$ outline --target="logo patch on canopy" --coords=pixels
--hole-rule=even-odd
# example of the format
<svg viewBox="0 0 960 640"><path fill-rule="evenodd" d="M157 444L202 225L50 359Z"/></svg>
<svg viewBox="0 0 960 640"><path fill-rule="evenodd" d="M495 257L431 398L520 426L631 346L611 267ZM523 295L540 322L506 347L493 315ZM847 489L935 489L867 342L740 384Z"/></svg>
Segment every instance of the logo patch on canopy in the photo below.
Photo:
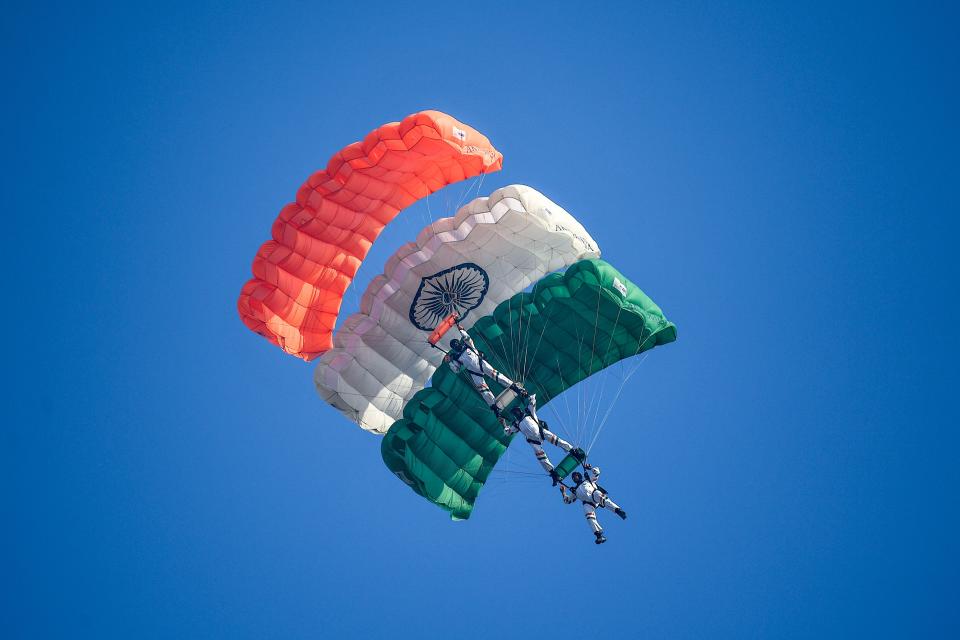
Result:
<svg viewBox="0 0 960 640"><path fill-rule="evenodd" d="M423 278L411 305L409 317L413 325L424 331L432 331L445 318L456 311L460 319L465 318L470 311L480 305L489 289L489 278L487 273L475 263L463 263Z"/></svg>

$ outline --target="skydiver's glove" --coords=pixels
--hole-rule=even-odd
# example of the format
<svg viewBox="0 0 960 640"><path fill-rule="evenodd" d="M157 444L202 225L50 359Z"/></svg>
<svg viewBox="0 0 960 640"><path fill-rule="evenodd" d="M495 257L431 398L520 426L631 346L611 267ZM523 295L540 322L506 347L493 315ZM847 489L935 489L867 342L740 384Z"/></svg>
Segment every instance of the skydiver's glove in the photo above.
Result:
<svg viewBox="0 0 960 640"><path fill-rule="evenodd" d="M521 398L526 398L530 396L529 392L522 387L518 383L513 383L510 388Z"/></svg>

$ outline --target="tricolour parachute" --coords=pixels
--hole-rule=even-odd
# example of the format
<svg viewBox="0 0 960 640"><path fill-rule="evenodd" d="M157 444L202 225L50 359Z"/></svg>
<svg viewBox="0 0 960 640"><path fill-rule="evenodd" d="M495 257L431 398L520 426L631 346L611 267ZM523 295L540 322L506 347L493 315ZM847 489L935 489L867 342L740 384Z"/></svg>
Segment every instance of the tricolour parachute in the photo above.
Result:
<svg viewBox="0 0 960 640"><path fill-rule="evenodd" d="M562 273L551 274L539 281L530 293L520 293L499 304L491 314L478 319L469 330L479 349L485 353L493 365L504 371L525 373L525 387L537 396L539 406L543 406L566 389L614 363L676 339L676 330L654 302L619 272L601 259L579 261ZM419 494L451 513L456 520L469 517L478 493L511 440L465 376L458 376L445 366L434 372L430 386L417 392L403 409L403 416L389 430L381 444L382 457L389 469Z"/></svg>
<svg viewBox="0 0 960 640"><path fill-rule="evenodd" d="M481 133L438 111L424 111L375 129L362 141L347 146L332 157L326 168L312 175L298 191L296 201L283 208L272 227L272 239L261 246L252 264L253 278L243 286L238 302L239 314L247 326L291 354L310 361L331 347L331 336L344 293L378 234L403 208L449 184L502 168L502 156Z"/></svg>
<svg viewBox="0 0 960 640"><path fill-rule="evenodd" d="M347 318L334 335L334 347L320 357L314 377L319 395L364 429L382 434L402 415L403 406L424 386L444 354L427 343L427 335L453 311L465 325L494 311L496 306L553 271L564 268L581 259L600 256L594 240L571 215L536 190L519 184L495 190L489 197L478 198L461 208L454 217L438 220L422 230L415 243L406 243L389 259L383 273L372 281L361 300L361 311Z"/></svg>

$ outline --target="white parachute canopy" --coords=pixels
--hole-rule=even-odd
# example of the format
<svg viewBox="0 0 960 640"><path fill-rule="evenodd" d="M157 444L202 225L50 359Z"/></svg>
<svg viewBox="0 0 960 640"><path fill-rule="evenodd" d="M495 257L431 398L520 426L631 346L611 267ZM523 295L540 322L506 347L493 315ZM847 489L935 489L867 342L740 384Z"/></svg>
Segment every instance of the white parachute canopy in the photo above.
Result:
<svg viewBox="0 0 960 640"><path fill-rule="evenodd" d="M599 258L599 248L581 224L566 211L530 186L512 185L495 190L489 197L478 198L461 208L454 217L441 218L421 231L415 242L403 245L387 262L383 273L374 278L361 298L361 310L347 318L334 336L334 347L322 355L315 370L314 379L319 396L365 430L383 435L402 414L403 405L427 383L444 354L428 345L427 336L449 313L456 311L465 326L550 273L585 258Z"/></svg>

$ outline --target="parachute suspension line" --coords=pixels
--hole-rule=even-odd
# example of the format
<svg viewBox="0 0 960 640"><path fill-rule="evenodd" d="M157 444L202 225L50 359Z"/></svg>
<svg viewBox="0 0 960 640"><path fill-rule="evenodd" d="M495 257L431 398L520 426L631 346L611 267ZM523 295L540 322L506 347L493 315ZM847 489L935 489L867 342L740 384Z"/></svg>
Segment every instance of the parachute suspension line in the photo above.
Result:
<svg viewBox="0 0 960 640"><path fill-rule="evenodd" d="M639 343L636 352L632 355L636 356L642 350L645 345L655 334L652 331L644 340ZM640 360L628 374L626 378L632 377L640 367L640 366L645 358Z"/></svg>
<svg viewBox="0 0 960 640"><path fill-rule="evenodd" d="M530 366L535 362L544 333L549 321L547 320L542 320L543 324L533 356L529 358L529 340L525 345L524 359L522 377L523 375L524 381L529 374ZM552 264L556 253L556 249L552 248L550 250L550 256L548 260L548 264Z"/></svg>
<svg viewBox="0 0 960 640"><path fill-rule="evenodd" d="M615 396L614 401L609 404L602 420L590 444L586 450L587 454L589 454L600 435L612 410L620 396L626 384L632 376L638 370L640 365L649 357L649 352L646 352L641 358L637 366L621 383Z"/></svg>
<svg viewBox="0 0 960 640"><path fill-rule="evenodd" d="M524 379L529 375L531 366L536 362L536 354L542 341L543 335L549 323L549 320L543 318L542 314L536 314L541 320L541 330L533 356L531 358L529 349L530 343L529 339L531 332L535 331L535 327L533 323L534 317L532 310L528 322L528 338L524 345L523 370ZM555 250L551 248L550 255L548 259L548 264L553 261Z"/></svg>
<svg viewBox="0 0 960 640"><path fill-rule="evenodd" d="M477 181L477 185L475 198L480 196L480 192L485 178L486 172L481 172L479 176L479 180Z"/></svg>
<svg viewBox="0 0 960 640"><path fill-rule="evenodd" d="M578 385L579 389L574 392L577 400L576 413L576 420L575 424L577 433L577 443L582 442L583 435L583 424L582 411L584 403L584 398L586 385ZM583 370L583 348L584 342L581 334L578 341L578 372ZM583 380L587 380L590 376L586 376Z"/></svg>
<svg viewBox="0 0 960 640"><path fill-rule="evenodd" d="M596 428L597 420L603 405L602 403L605 393L607 385L601 384L593 414L593 418L589 422L590 434ZM610 338L608 341L608 345L600 361L601 371L605 369L605 363L614 339L621 315L623 306L619 306L614 325L610 333ZM611 404L616 402L619 396L616 396L611 400ZM606 378L607 374L601 376L601 378Z"/></svg>
<svg viewBox="0 0 960 640"><path fill-rule="evenodd" d="M517 339L514 352L515 366L515 377L519 377L521 374L521 352L523 343L524 325L524 306L523 294L518 297L518 305L519 303L518 314Z"/></svg>
<svg viewBox="0 0 960 640"><path fill-rule="evenodd" d="M621 382L613 402L611 402L587 450L587 454L591 450L604 426L616 401L619 397L628 381L639 369L642 364L649 356L649 351L644 353L636 365ZM657 334L650 332L646 338L639 342L636 351L631 357L635 357L643 348L648 341Z"/></svg>
<svg viewBox="0 0 960 640"><path fill-rule="evenodd" d="M511 474L527 476L534 476L538 478L541 478L543 474L528 470L512 469L500 469L500 472L507 474ZM500 466L498 463L498 467Z"/></svg>
<svg viewBox="0 0 960 640"><path fill-rule="evenodd" d="M432 213L431 203L430 202L432 194L428 194L425 199L428 217L429 217L429 223L431 232L434 232L434 226L435 219Z"/></svg>
<svg viewBox="0 0 960 640"><path fill-rule="evenodd" d="M451 215L455 215L472 189L474 184L478 183L477 175L464 182L466 183L456 204L453 208ZM481 179L479 183L482 183L482 178L485 173L481 171L479 175ZM479 185L477 191L479 195Z"/></svg>
<svg viewBox="0 0 960 640"><path fill-rule="evenodd" d="M503 331L498 331L498 337L501 347L501 360L505 369L510 366L510 361L512 357L511 350L509 350L503 341ZM512 312L512 301L513 295L507 301L511 316L510 326L511 332L511 349L513 345L512 335L513 333ZM508 373L512 379L516 380L515 371L508 371ZM497 258L497 261L502 262L505 266L509 267L503 258Z"/></svg>
<svg viewBox="0 0 960 640"><path fill-rule="evenodd" d="M530 335L533 330L533 322L535 317L533 311L529 311L527 315L527 335L525 340L523 340L523 351L520 363L520 378L525 381L529 373L529 357ZM546 321L543 322L545 329Z"/></svg>
<svg viewBox="0 0 960 640"><path fill-rule="evenodd" d="M547 320L544 320L535 350L532 357L529 362L525 362L523 373L523 377L525 380L529 372L529 367L534 361L535 363L543 337L545 330L549 323Z"/></svg>
<svg viewBox="0 0 960 640"><path fill-rule="evenodd" d="M586 372L585 380L590 379L594 372L593 367L595 359L596 345L597 337L599 330L599 316L602 287L597 286L597 300L592 343L590 349L590 361L589 366ZM584 438L589 434L589 427L587 422L594 400L595 394L591 394L584 411L583 418ZM586 393L586 388L583 392Z"/></svg>
<svg viewBox="0 0 960 640"><path fill-rule="evenodd" d="M523 296L522 294L518 297L520 305L519 314L518 339L516 351L516 378L522 378L522 368L521 349L524 343L523 338L524 312L525 306L523 300Z"/></svg>
<svg viewBox="0 0 960 640"><path fill-rule="evenodd" d="M510 320L509 319L510 331L510 343L511 351L508 355L512 361L510 375L515 377L517 373L516 368L516 356L515 358L516 339L514 333L514 329L512 303L514 296L511 296L508 300L508 308Z"/></svg>

